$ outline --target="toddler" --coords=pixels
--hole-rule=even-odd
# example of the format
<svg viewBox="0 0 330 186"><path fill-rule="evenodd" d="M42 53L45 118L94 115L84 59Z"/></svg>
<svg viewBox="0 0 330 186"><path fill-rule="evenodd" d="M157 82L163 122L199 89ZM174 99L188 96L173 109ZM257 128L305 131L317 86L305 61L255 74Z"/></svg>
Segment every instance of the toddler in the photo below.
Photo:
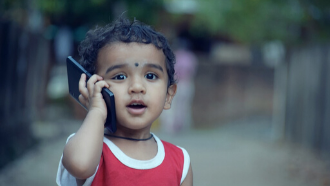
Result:
<svg viewBox="0 0 330 186"><path fill-rule="evenodd" d="M186 150L182 148L161 140L155 135L150 132L151 125L157 119L164 109L170 109L172 100L176 92L177 87L174 77L174 69L175 57L164 36L150 27L135 20L131 23L128 19L122 17L112 23L103 27L98 27L88 32L85 39L79 46L80 62L83 67L93 75L86 83L86 75L82 74L79 83L80 96L79 101L88 108L88 112L82 124L76 133L69 136L60 161L56 181L58 185L100 185L115 186L138 185L145 186L149 185L156 186L192 185L193 179L189 156ZM115 100L117 130L112 134L103 127L107 116L107 109L101 93L103 86L114 92Z"/></svg>

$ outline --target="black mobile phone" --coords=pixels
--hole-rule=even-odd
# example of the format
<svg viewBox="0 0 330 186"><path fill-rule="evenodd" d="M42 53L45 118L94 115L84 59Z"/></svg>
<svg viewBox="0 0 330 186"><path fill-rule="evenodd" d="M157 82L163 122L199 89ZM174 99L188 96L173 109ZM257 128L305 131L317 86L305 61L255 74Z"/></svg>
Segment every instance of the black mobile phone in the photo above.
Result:
<svg viewBox="0 0 330 186"><path fill-rule="evenodd" d="M66 59L67 65L67 72L68 78L69 92L71 96L87 110L87 109L79 100L79 94L80 96L79 87L79 81L82 73L85 73L87 77L87 81L92 75L87 71L76 61L70 56ZM116 120L115 103L114 94L108 89L104 87L101 92L105 101L107 108L107 117L106 121L105 126L110 132L114 133L117 129L116 124Z"/></svg>

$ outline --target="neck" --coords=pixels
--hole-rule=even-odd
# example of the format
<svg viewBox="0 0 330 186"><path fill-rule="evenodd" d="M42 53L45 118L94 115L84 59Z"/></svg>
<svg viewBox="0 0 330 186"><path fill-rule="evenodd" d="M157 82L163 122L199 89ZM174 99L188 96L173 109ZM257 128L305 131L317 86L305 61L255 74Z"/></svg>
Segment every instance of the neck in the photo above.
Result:
<svg viewBox="0 0 330 186"><path fill-rule="evenodd" d="M143 139L149 138L151 136L150 127L148 127L141 129L136 130L124 127L125 126L117 125L117 131L115 133L111 133L107 132L105 133L110 134L116 136L124 137L126 138Z"/></svg>
<svg viewBox="0 0 330 186"><path fill-rule="evenodd" d="M150 136L146 138L133 138L129 137L119 136L112 134L105 133L105 135L111 137L118 138L126 140L135 141L147 141L153 138L153 134L150 134Z"/></svg>

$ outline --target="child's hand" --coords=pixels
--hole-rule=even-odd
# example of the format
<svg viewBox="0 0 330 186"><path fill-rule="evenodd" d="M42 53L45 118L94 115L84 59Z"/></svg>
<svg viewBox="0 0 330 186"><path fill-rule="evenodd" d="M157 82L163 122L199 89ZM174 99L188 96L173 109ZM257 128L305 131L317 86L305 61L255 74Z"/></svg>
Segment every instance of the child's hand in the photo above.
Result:
<svg viewBox="0 0 330 186"><path fill-rule="evenodd" d="M86 85L86 75L82 74L80 79L79 82L79 92L81 93L79 96L79 100L84 106L88 108L89 112L93 110L97 110L96 111L101 113L102 116L104 116L104 120L106 120L107 114L107 108L105 102L101 93L102 88L104 87L109 88L109 85L105 82L101 76L95 74L95 75L91 76L87 83L87 88Z"/></svg>

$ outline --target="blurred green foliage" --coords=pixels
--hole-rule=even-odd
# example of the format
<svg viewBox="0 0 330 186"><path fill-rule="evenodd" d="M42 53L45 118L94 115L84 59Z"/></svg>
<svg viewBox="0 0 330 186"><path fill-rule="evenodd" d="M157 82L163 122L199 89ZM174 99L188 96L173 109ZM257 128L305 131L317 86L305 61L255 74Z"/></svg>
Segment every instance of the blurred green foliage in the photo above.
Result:
<svg viewBox="0 0 330 186"><path fill-rule="evenodd" d="M192 34L207 35L214 37L221 35L227 37L236 42L252 44L260 44L269 41L278 40L282 41L286 44L295 44L319 42L328 42L330 38L330 0L193 0L197 5L196 11L192 14L190 27L189 29ZM178 13L167 13L164 4L180 0L89 0L82 1L78 0L36 0L32 1L16 0L3 0L0 6L0 11L8 14L8 10L13 10L9 15L17 20L17 14L23 17L29 13L24 13L18 14L19 10L28 12L33 9L37 9L54 24L66 24L75 27L86 25L105 24L112 20L117 16L124 12L127 17L132 18L136 17L137 19L152 25L159 25L161 20L161 16L168 18L167 22L171 22L175 23L178 18L185 15Z"/></svg>
<svg viewBox="0 0 330 186"><path fill-rule="evenodd" d="M158 10L162 8L162 1L140 0L141 1L129 0L87 0L83 1L79 0L55 0L36 0L37 5L42 12L56 22L60 22L66 24L72 25L91 24L100 23L98 24L107 23L115 18L114 17L121 14L125 12L128 17L134 17L134 16L154 24L157 20L157 14Z"/></svg>
<svg viewBox="0 0 330 186"><path fill-rule="evenodd" d="M54 24L65 24L74 27L79 26L83 24L88 25L101 24L105 24L111 21L119 15L125 12L125 16L132 18L136 17L140 20L153 24L157 22L159 13L163 8L163 0L141 0L137 1L133 0L83 0L85 1L77 0L33 0L29 1L19 0L4 0L0 2L0 16L2 14L15 20L20 19L16 17L23 17L33 10L37 10L41 12L45 18L49 19ZM18 16L17 12L21 12Z"/></svg>
<svg viewBox="0 0 330 186"><path fill-rule="evenodd" d="M196 28L204 28L211 34L216 34L221 33L229 36L237 41L247 43L260 43L271 40L280 40L287 44L304 43L329 41L330 23L330 0L242 0L198 0L199 10L196 14L193 26Z"/></svg>

